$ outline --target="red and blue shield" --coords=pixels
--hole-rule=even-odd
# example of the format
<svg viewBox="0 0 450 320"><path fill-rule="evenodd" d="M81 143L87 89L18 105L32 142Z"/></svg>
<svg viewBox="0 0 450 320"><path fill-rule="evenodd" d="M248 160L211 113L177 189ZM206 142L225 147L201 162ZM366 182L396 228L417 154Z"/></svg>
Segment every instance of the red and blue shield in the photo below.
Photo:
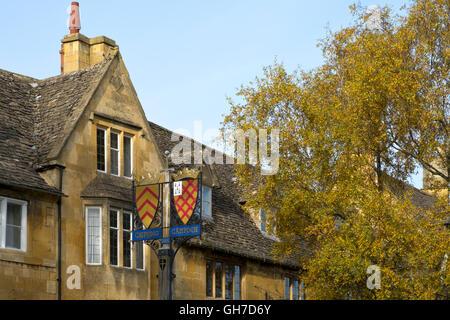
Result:
<svg viewBox="0 0 450 320"><path fill-rule="evenodd" d="M159 193L160 193L158 184L154 185L144 186L136 186L136 205L139 216L144 226L148 229L152 222L157 211L159 204Z"/></svg>
<svg viewBox="0 0 450 320"><path fill-rule="evenodd" d="M174 196L175 207L178 214L182 222L185 224L189 221L195 209L197 201L198 195L198 179L186 179L182 181L182 191L181 195Z"/></svg>

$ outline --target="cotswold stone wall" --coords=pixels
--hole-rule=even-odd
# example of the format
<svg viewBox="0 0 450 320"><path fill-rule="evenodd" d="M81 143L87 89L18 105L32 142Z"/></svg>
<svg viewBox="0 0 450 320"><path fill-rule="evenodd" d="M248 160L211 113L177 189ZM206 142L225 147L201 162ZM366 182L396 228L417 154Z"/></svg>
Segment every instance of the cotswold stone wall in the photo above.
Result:
<svg viewBox="0 0 450 320"><path fill-rule="evenodd" d="M174 299L192 299L196 300L215 299L206 297L206 261L208 260L221 262L241 266L241 299L244 300L252 299L256 300L275 299L273 300L284 299L284 276L299 276L294 270L273 264L269 264L228 254L222 254L206 249L191 247L181 248L177 254L174 266L174 273L177 274L173 284L174 292Z"/></svg>
<svg viewBox="0 0 450 320"><path fill-rule="evenodd" d="M132 268L123 267L123 234L119 231L119 266L110 266L109 219L110 209L132 210L131 179L123 177L123 152L120 153L120 177L111 176L111 169L109 137L111 131L119 132L121 142L124 134L132 136L133 170L137 176L158 172L161 168L159 155L153 143L146 119L120 55L116 55L109 68L66 143L57 161L65 166L64 174L63 191L67 196L62 200L63 222L63 254L62 273L63 282L62 299L152 299L149 288L150 282L149 275L150 248L145 245L145 270L136 270L136 256L135 245L132 250ZM102 208L102 252L101 265L87 265L86 260L86 206L97 206ZM106 173L98 173L97 168L97 127L105 128L106 132ZM65 284L70 274L65 273L69 266L79 266L81 279L79 289L68 289ZM101 186L95 186L86 191L87 187L94 179L99 179ZM125 191L122 193L108 192L109 187ZM121 216L118 225L122 224Z"/></svg>
<svg viewBox="0 0 450 320"><path fill-rule="evenodd" d="M57 298L57 274L56 270L57 236L57 212L56 197L35 192L21 190L13 188L0 189L0 196L25 201L27 202L27 246L26 251L22 251L0 248L0 299L47 299L49 300Z"/></svg>
<svg viewBox="0 0 450 320"><path fill-rule="evenodd" d="M55 266L48 266L31 264L20 262L14 262L1 259L0 262L0 299L19 299L24 300L39 299L52 300L57 298L57 274Z"/></svg>

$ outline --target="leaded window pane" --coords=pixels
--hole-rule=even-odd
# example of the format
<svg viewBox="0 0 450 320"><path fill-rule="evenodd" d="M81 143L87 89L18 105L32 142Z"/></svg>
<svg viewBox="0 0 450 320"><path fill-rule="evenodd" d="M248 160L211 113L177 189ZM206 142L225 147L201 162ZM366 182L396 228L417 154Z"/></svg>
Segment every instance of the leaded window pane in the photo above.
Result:
<svg viewBox="0 0 450 320"><path fill-rule="evenodd" d="M233 299L233 279L234 269L232 265L226 264L225 267L225 298L228 299Z"/></svg>
<svg viewBox="0 0 450 320"><path fill-rule="evenodd" d="M299 298L299 281L296 279L294 279L293 282L293 300L298 300Z"/></svg>
<svg viewBox="0 0 450 320"><path fill-rule="evenodd" d="M114 132L111 132L110 136L111 138L110 144L112 149L116 149L117 151L119 143L118 134Z"/></svg>
<svg viewBox="0 0 450 320"><path fill-rule="evenodd" d="M236 266L238 265L234 266L235 270L234 279L234 298L235 300L239 300L241 299L240 294L241 290L240 271L240 266Z"/></svg>
<svg viewBox="0 0 450 320"><path fill-rule="evenodd" d="M118 265L118 216L118 212L114 210L111 210L110 213L110 264L116 266Z"/></svg>
<svg viewBox="0 0 450 320"><path fill-rule="evenodd" d="M144 270L144 250L143 241L137 241L136 243L135 241L136 247L136 269Z"/></svg>
<svg viewBox="0 0 450 320"><path fill-rule="evenodd" d="M88 208L87 211L87 254L88 258L86 262L94 264L101 264L101 223L100 208Z"/></svg>
<svg viewBox="0 0 450 320"><path fill-rule="evenodd" d="M290 279L289 277L285 277L285 299L289 300L290 298Z"/></svg>
<svg viewBox="0 0 450 320"><path fill-rule="evenodd" d="M111 132L110 137L110 145L111 151L110 149L111 165L111 174L115 175L119 175L119 136L117 133Z"/></svg>
<svg viewBox="0 0 450 320"><path fill-rule="evenodd" d="M125 213L124 211L123 216L123 266L126 267L131 268L131 218L131 214L129 213Z"/></svg>
<svg viewBox="0 0 450 320"><path fill-rule="evenodd" d="M211 261L207 261L206 264L206 296L208 297L212 297L213 295L213 264Z"/></svg>
<svg viewBox="0 0 450 320"><path fill-rule="evenodd" d="M260 227L262 232L266 232L266 214L264 210L262 209L260 209L260 222L261 220Z"/></svg>
<svg viewBox="0 0 450 320"><path fill-rule="evenodd" d="M222 291L222 282L223 268L223 264L220 262L216 262L215 265L215 296L216 298L220 298L223 296Z"/></svg>
<svg viewBox="0 0 450 320"><path fill-rule="evenodd" d="M97 128L97 169L102 171L106 171L105 168L105 131L101 129Z"/></svg>
<svg viewBox="0 0 450 320"><path fill-rule="evenodd" d="M211 200L212 202L212 191L210 187L206 186L202 186L202 215L205 217L211 217L212 215Z"/></svg>
<svg viewBox="0 0 450 320"><path fill-rule="evenodd" d="M132 149L131 141L131 137L124 136L123 140L124 142L123 148L124 158L124 176L129 177L131 177L132 165L132 152L131 147Z"/></svg>

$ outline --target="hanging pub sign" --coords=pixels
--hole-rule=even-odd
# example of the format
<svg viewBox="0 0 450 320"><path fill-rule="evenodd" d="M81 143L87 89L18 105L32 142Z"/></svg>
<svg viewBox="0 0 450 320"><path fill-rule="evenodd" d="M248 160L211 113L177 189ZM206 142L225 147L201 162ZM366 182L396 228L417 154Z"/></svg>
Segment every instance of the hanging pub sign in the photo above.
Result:
<svg viewBox="0 0 450 320"><path fill-rule="evenodd" d="M191 218L194 212L200 213L200 220L201 218L201 171L193 169L185 168L176 173L172 174L171 181L159 182L155 182L147 184L138 184L134 189L135 210L145 228L132 231L132 241L147 240L160 240L162 244L170 243L170 238L189 238L201 234L201 224L192 224L198 221ZM168 224L168 235L163 235L164 224L162 221L162 216L164 201L164 185L168 183L171 187L171 191L168 196L172 195L173 199L172 205L173 211L169 209L169 212L173 212L175 220ZM152 230L149 226L153 226ZM176 223L176 220L181 223Z"/></svg>
<svg viewBox="0 0 450 320"><path fill-rule="evenodd" d="M143 225L144 225L147 230L151 224L158 209L159 204L160 192L160 188L158 183L153 185L139 186L136 187L136 205L137 211Z"/></svg>
<svg viewBox="0 0 450 320"><path fill-rule="evenodd" d="M178 189L176 193L174 191L174 200L175 208L181 221L186 225L194 212L197 202L199 191L199 178L198 180L199 171L185 168L179 172L171 175L177 185L179 185L181 181L181 190Z"/></svg>
<svg viewBox="0 0 450 320"><path fill-rule="evenodd" d="M201 236L202 201L202 170L189 169L185 168L177 173L172 174L172 179L167 179L167 173L174 168L167 168L160 171L165 173L164 180L152 178L155 182L144 185L142 180L136 188L133 179L132 186L134 208L133 210L136 224L140 224L137 215L146 229L142 230L142 226L133 224L137 229L132 231L132 241L145 241L156 254L159 260L158 284L159 288L158 295L164 299L172 299L172 280L175 276L172 271L173 265L173 260L181 247L194 236Z"/></svg>

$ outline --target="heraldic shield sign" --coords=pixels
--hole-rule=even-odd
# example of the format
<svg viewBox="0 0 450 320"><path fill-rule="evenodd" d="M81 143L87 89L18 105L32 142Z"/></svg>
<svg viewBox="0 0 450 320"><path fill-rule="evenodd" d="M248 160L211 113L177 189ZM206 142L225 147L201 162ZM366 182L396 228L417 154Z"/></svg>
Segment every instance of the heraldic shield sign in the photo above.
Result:
<svg viewBox="0 0 450 320"><path fill-rule="evenodd" d="M172 175L173 179L177 182L181 182L181 192L176 195L178 193L174 193L174 201L176 210L181 221L185 224L189 221L195 209L197 203L199 182L197 178L199 174L199 171L187 169L186 168L181 171L177 173Z"/></svg>
<svg viewBox="0 0 450 320"><path fill-rule="evenodd" d="M153 185L139 186L136 187L136 205L139 216L145 228L149 228L158 209L160 193L160 188L158 183Z"/></svg>

